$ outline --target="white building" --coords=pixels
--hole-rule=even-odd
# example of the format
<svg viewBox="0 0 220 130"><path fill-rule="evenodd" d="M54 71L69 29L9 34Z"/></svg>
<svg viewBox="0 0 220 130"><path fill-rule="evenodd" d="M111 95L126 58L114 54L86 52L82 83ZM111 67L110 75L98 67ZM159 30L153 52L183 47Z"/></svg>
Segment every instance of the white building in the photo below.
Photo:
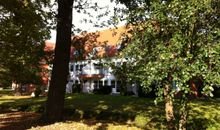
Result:
<svg viewBox="0 0 220 130"><path fill-rule="evenodd" d="M106 62L104 59L98 60L87 60L75 62L71 62L69 65L70 70L69 72L70 76L69 81L67 85L67 88L71 88L72 86L77 85L77 84L81 86L81 91L84 93L92 93L95 89L99 89L104 86L109 86L107 87L111 88L111 94L120 94L121 81L122 82L124 81L117 80L117 78L113 75L112 70L110 67L104 67ZM136 96L137 94L137 88L135 84L132 84L127 86L127 91L133 92ZM107 62L113 62L116 66L120 65L124 62L126 62L126 60L124 59L112 59L113 60Z"/></svg>
<svg viewBox="0 0 220 130"><path fill-rule="evenodd" d="M129 27L122 26L117 28L104 30L98 32L88 33L85 32L80 35L72 37L72 41L74 45L71 49L71 55L70 53L71 61L69 64L69 77L68 82L66 86L66 93L72 93L72 88L77 85L80 86L81 92L87 93L91 93L103 87L104 86L108 86L111 90L111 94L120 94L120 87L123 81L117 80L118 79L114 76L110 67L104 67L106 62L112 62L117 66L127 61L124 59L114 59L115 54L123 48L128 41L127 32L129 31ZM128 91L132 91L136 96L137 94L136 84L126 86ZM107 61L106 58L111 59L110 61Z"/></svg>

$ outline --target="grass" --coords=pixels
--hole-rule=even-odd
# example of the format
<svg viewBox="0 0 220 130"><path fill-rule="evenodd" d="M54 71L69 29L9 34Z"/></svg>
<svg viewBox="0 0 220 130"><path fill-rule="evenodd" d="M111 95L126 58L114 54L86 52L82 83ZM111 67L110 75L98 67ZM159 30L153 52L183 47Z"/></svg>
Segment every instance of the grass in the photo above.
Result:
<svg viewBox="0 0 220 130"><path fill-rule="evenodd" d="M115 123L119 123L123 125L128 124L134 125L146 129L165 129L165 125L164 106L162 103L156 106L154 104L153 99L147 98L140 98L128 96L116 96L104 95L82 94L72 94L66 95L65 104L65 117L66 117L75 121L90 120L96 120L102 122ZM220 128L220 98L214 99L204 99L194 100L189 103L189 107L188 128L191 129L207 129L214 130ZM15 98L11 96L2 96L0 99L0 110L11 111L31 111L43 113L46 99L45 97L33 98ZM175 112L177 113L177 109Z"/></svg>

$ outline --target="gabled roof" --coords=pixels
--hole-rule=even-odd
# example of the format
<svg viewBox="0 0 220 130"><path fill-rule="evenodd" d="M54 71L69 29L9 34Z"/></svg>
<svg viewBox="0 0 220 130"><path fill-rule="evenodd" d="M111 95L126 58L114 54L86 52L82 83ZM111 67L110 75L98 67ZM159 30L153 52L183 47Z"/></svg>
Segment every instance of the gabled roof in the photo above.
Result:
<svg viewBox="0 0 220 130"><path fill-rule="evenodd" d="M95 53L95 58L100 57L108 56L111 57L115 55L117 51L117 45L121 44L123 35L127 35L130 28L125 26L121 26L121 27L107 29L99 31L87 33L88 32L83 32L79 35L77 35L72 37L72 46L75 46L71 48L71 60L80 60L75 57L77 57L74 52L77 51L81 50L82 55L81 60L86 59L91 55ZM50 41L46 41L45 44L45 51L49 51L54 50L55 46L55 43L53 43Z"/></svg>

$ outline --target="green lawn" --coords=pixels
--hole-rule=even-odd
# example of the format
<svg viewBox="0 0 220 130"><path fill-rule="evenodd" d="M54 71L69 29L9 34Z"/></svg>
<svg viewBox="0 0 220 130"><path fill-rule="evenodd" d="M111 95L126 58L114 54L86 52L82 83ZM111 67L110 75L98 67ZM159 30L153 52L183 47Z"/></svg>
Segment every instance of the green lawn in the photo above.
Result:
<svg viewBox="0 0 220 130"><path fill-rule="evenodd" d="M126 96L116 96L104 95L82 94L72 94L70 95L66 95L65 110L65 115L68 119L79 120L93 119L101 121L112 122L122 122L120 123L132 122L131 124L148 129L164 129L165 127L164 105L162 103L156 106L154 104L153 99L145 98L141 98ZM192 101L189 105L190 110L189 113L189 118L188 125L189 129L216 129L220 128L220 99L201 99ZM28 111L43 112L46 98L44 97L37 98L19 99L15 99L12 97L7 97L2 96L0 99L0 110L5 111L9 110L16 111ZM175 105L178 106L178 104Z"/></svg>

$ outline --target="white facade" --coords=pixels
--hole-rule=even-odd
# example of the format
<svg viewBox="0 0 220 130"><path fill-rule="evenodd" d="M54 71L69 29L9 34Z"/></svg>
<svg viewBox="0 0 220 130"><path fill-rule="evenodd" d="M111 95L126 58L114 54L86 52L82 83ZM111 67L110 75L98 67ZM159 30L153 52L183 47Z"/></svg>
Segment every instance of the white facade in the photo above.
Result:
<svg viewBox="0 0 220 130"><path fill-rule="evenodd" d="M73 87L71 86L75 84L80 84L82 88L82 92L86 93L90 93L93 92L94 89L98 89L102 86L107 86L111 87L112 92L110 93L115 94L119 94L120 92L120 85L122 81L117 80L115 76L111 73L112 71L113 70L109 67L102 67L105 65L102 63L108 63L104 60L99 60L86 60L82 61L72 62L69 64L70 72L69 70L70 76L69 81L67 84L67 88ZM115 63L115 65L120 65L124 62L126 62L126 60L124 59L113 59L110 61ZM135 93L136 95L137 91L138 90L130 85L133 89L128 89L131 91Z"/></svg>

